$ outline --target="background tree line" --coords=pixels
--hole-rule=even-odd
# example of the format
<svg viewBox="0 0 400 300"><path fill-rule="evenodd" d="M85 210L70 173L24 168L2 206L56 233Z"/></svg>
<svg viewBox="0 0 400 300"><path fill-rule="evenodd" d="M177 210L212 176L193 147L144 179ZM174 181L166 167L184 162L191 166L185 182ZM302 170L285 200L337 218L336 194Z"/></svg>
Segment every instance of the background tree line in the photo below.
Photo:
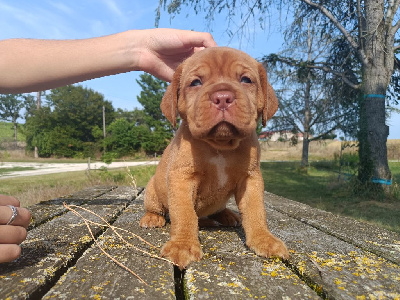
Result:
<svg viewBox="0 0 400 300"><path fill-rule="evenodd" d="M20 94L0 95L0 119L12 122L17 129L17 120L24 117L25 121L21 129L26 137L27 151L33 151L37 147L39 157L73 157L77 158L94 157L106 153L105 159L131 156L138 152L144 152L149 155L160 154L166 146L174 131L161 113L159 106L167 85L164 81L159 80L147 74L142 74L138 83L143 88L137 99L144 108L131 111L115 109L110 101L106 100L102 94L78 85L70 85L50 90L46 95L40 108L36 108L36 102L33 96ZM106 137L103 133L103 106L105 115ZM20 113L25 107L25 115Z"/></svg>

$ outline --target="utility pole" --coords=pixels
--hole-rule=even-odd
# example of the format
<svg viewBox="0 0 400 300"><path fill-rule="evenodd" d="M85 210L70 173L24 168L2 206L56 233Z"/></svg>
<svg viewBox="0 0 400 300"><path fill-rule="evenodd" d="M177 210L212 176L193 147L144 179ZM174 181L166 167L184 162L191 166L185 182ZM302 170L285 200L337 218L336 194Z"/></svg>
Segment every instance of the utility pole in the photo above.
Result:
<svg viewBox="0 0 400 300"><path fill-rule="evenodd" d="M105 115L105 106L103 106L103 136L105 139L106 135L106 130Z"/></svg>
<svg viewBox="0 0 400 300"><path fill-rule="evenodd" d="M106 130L105 115L105 107L103 104L103 136L105 140L106 137ZM104 140L103 141L103 153L105 153L106 152Z"/></svg>
<svg viewBox="0 0 400 300"><path fill-rule="evenodd" d="M41 107L41 91L38 91L37 94L37 109L40 109Z"/></svg>
<svg viewBox="0 0 400 300"><path fill-rule="evenodd" d="M37 94L37 109L39 110L41 107L41 91L38 91ZM37 146L35 146L34 153L34 157L36 158L40 157L38 155L38 150Z"/></svg>

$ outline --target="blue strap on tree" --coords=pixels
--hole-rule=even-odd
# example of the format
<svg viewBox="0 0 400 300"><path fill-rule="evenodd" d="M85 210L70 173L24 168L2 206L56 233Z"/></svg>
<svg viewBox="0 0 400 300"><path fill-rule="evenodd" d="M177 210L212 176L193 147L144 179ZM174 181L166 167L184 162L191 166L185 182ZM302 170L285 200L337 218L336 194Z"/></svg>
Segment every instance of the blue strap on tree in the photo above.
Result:
<svg viewBox="0 0 400 300"><path fill-rule="evenodd" d="M375 183L387 185L392 185L392 180L390 179L385 179L373 177L371 180L374 184Z"/></svg>
<svg viewBox="0 0 400 300"><path fill-rule="evenodd" d="M365 97L363 98L381 98L385 99L386 97L386 95L378 94L368 94L363 96Z"/></svg>

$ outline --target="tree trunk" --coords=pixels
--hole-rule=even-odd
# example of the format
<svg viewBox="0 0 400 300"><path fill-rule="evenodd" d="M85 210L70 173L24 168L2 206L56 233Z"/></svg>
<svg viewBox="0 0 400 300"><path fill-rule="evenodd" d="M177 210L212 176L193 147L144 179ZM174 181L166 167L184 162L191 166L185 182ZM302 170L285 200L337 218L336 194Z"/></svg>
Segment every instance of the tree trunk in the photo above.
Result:
<svg viewBox="0 0 400 300"><path fill-rule="evenodd" d="M309 156L309 145L310 125L312 117L311 112L310 104L311 98L311 78L312 76L311 71L309 68L307 75L307 79L305 87L304 100L304 122L303 126L304 130L303 135L303 143L302 156L301 167L307 167L309 164L308 158ZM309 44L309 61L310 59L311 51L311 47Z"/></svg>
<svg viewBox="0 0 400 300"><path fill-rule="evenodd" d="M387 154L387 138L390 130L386 124L385 97L393 70L394 57L392 36L389 33L391 28L385 26L384 17L384 6L383 1L366 1L365 8L365 17L366 21L365 28L366 32L362 46L364 48L366 59L363 64L363 83L362 88L364 96L361 101L360 114L360 134L359 138L360 146L359 152L360 158L359 179L363 182L373 182L385 184L391 177L391 173L388 165Z"/></svg>
<svg viewBox="0 0 400 300"><path fill-rule="evenodd" d="M303 142L302 155L301 166L303 167L307 167L309 164L308 160L309 152L309 144L310 142L308 136L309 134L305 132L303 136Z"/></svg>
<svg viewBox="0 0 400 300"><path fill-rule="evenodd" d="M14 128L14 147L16 150L17 146L17 123L15 122L13 122Z"/></svg>
<svg viewBox="0 0 400 300"><path fill-rule="evenodd" d="M310 83L308 80L307 84L305 96L305 105L304 120L303 129L304 127L303 138L303 143L302 154L301 167L307 167L309 164L309 146L310 140L309 142L310 130L311 115L310 104Z"/></svg>
<svg viewBox="0 0 400 300"><path fill-rule="evenodd" d="M41 107L41 91L38 91L37 94L37 109L39 110ZM37 158L35 159L39 158L38 151L38 149L36 145L34 148L34 158Z"/></svg>
<svg viewBox="0 0 400 300"><path fill-rule="evenodd" d="M359 138L360 146L359 151L360 159L359 178L363 183L373 181L378 183L382 183L387 180L391 180L391 173L388 165L387 154L387 139L389 132L389 128L385 122L386 118L385 103L384 95L387 87L376 81L365 80L364 98L361 100L360 119L360 134ZM368 79L373 76L367 76Z"/></svg>

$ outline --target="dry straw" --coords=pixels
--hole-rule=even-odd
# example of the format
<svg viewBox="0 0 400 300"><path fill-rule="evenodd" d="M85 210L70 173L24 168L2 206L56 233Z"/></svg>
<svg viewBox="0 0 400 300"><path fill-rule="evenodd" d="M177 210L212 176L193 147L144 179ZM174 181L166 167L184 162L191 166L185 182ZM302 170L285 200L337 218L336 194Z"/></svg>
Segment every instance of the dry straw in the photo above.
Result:
<svg viewBox="0 0 400 300"><path fill-rule="evenodd" d="M139 279L143 284L148 285L141 277L126 266L108 253L103 248L95 237L90 227L90 224L108 228L113 231L116 236L124 243L128 246L140 252L153 258L159 259L174 264L169 260L153 254L141 249L134 245L130 243L120 235L117 231L123 231L130 234L148 245L153 248L158 248L141 237L127 230L113 226L110 224L102 217L96 213L86 208L74 205L68 205L64 202L63 204L65 208L69 210L77 216L81 218L84 222L88 230L91 237L96 244L97 247L110 259L115 263ZM97 217L102 220L104 224L97 223L87 219L80 213L76 210L77 208L87 212Z"/></svg>

